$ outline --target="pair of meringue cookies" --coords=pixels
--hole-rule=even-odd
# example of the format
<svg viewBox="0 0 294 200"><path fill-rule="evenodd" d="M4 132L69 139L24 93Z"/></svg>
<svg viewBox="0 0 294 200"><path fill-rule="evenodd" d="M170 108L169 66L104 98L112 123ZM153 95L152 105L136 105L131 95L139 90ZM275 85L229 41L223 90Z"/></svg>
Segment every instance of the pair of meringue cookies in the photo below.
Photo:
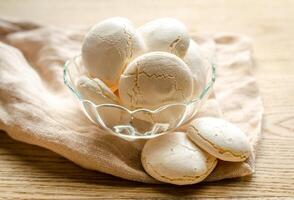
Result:
<svg viewBox="0 0 294 200"><path fill-rule="evenodd" d="M187 29L180 21L172 18L163 18L152 21L136 29L132 22L125 18L115 17L103 21L92 27L90 31L86 34L82 47L82 57L83 63L87 72L86 76L81 77L77 84L77 88L83 97L90 100L96 104L103 104L108 103L122 105L132 110L140 108L155 109L163 105L174 103L185 103L197 97L201 92L204 86L205 77L202 68L203 63L199 47L194 41L190 39Z"/></svg>
<svg viewBox="0 0 294 200"><path fill-rule="evenodd" d="M252 148L246 135L235 125L222 119L210 117L202 117L195 120L188 124L184 132L171 132L157 137L147 141L142 151L141 158L142 165L147 173L156 179L160 181L177 185L181 185L194 184L202 181L214 170L219 160L231 162L241 162L246 160L250 155L252 151Z"/></svg>

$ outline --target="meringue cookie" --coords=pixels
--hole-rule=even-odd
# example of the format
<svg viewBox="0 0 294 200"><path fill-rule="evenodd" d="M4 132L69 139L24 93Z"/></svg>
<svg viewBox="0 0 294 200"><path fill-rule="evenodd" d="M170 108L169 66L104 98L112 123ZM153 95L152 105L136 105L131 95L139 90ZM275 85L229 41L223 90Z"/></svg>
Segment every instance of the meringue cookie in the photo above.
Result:
<svg viewBox="0 0 294 200"><path fill-rule="evenodd" d="M174 55L166 52L151 52L138 57L129 64L121 76L119 84L119 93L122 103L129 108L140 108L155 109L163 105L174 103L183 103L189 101L192 93L193 85L192 75L190 70L187 66L181 59Z"/></svg>
<svg viewBox="0 0 294 200"><path fill-rule="evenodd" d="M92 27L90 31L86 35L83 42L82 49L82 58L86 69L91 77L98 78L104 82L114 91L116 90L120 75L128 62L141 53L144 52L145 47L142 39L131 22L127 19L119 17L110 18L99 23Z"/></svg>
<svg viewBox="0 0 294 200"><path fill-rule="evenodd" d="M247 137L238 127L229 122L222 119L210 117L203 117L197 119L193 121L188 125L187 132L189 137L193 142L206 151L212 155L220 159L225 161L238 162L246 160L249 156L251 152L251 146Z"/></svg>
<svg viewBox="0 0 294 200"><path fill-rule="evenodd" d="M78 90L84 99L90 100L97 105L102 104L109 103L114 104L118 104L119 100L117 96L111 91L111 89L106 86L102 81L97 78L92 79L85 76L81 76L78 80L76 85Z"/></svg>
<svg viewBox="0 0 294 200"><path fill-rule="evenodd" d="M189 46L189 37L188 32L184 24L178 20L173 18L162 18L155 20L151 21L140 27L139 27L138 31L140 32L144 39L148 52L157 51L163 51L172 53L182 58L186 53Z"/></svg>
<svg viewBox="0 0 294 200"><path fill-rule="evenodd" d="M208 176L216 166L217 162L216 158L203 151L199 148L187 137L186 133L182 132L171 132L164 135L159 136L155 138L148 140L143 148L141 156L141 161L144 168L146 172L154 178L160 181L177 185L181 185L194 184L200 182Z"/></svg>
<svg viewBox="0 0 294 200"><path fill-rule="evenodd" d="M78 80L76 84L76 87L80 94L84 100L88 100L95 104L97 106L101 105L102 104L112 104L119 105L119 100L117 96L100 80L96 78L94 79L89 78L85 76L81 76ZM97 109L97 110L102 120L106 126L111 127L115 125L118 125L122 123L126 123L126 121L130 121L130 117L121 110L116 108L110 107L103 107L103 106ZM96 120L96 116L91 110L87 110L88 114L91 114L91 118L95 121Z"/></svg>
<svg viewBox="0 0 294 200"><path fill-rule="evenodd" d="M200 48L196 42L191 39L190 42L189 48L188 48L187 52L184 57L183 60L187 65L190 69L192 73L193 77L193 90L192 99L199 97L205 86L205 74L204 64L205 64L203 56L202 57Z"/></svg>

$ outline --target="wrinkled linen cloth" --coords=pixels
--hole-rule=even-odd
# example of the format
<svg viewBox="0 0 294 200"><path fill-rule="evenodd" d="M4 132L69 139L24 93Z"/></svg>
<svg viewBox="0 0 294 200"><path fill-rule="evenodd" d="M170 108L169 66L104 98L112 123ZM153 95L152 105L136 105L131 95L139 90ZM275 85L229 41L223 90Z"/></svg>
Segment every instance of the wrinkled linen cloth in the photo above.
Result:
<svg viewBox="0 0 294 200"><path fill-rule="evenodd" d="M144 141L127 141L110 134L98 128L98 126L90 122L83 113L74 97L63 83L63 64L68 59L79 54L83 37L86 31L85 29L63 28L44 26L29 22L0 19L0 129L5 131L13 139L49 149L85 168L102 172L126 179L136 181L148 183L160 183L145 172L140 162L140 152ZM202 107L197 116L220 116L236 124L247 134L253 147L253 154L245 162L235 163L221 161L205 181L211 181L248 175L254 172L256 150L261 131L263 107L255 79L252 74L252 44L250 39L242 35L230 33L219 33L217 34L192 34L193 38L205 49L210 49L215 55L217 63L217 77L213 93L210 98Z"/></svg>

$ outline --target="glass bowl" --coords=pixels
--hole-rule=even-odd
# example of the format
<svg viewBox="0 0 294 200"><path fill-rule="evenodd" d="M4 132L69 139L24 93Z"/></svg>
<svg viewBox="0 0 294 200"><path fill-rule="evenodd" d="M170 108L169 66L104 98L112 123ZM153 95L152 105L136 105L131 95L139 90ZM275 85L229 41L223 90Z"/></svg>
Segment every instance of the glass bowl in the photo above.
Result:
<svg viewBox="0 0 294 200"><path fill-rule="evenodd" d="M215 81L215 64L209 60L206 60L203 68L204 82L202 90L199 96L188 102L184 103L177 103L164 105L154 110L146 109L141 109L131 110L121 105L111 104L101 104L97 105L88 99L84 99L76 88L75 84L80 76L86 74L80 54L66 61L64 68L64 83L74 95L80 104L82 109L88 118L93 122L110 133L127 139L144 138L151 138L175 129L185 124L194 116L210 94L212 87Z"/></svg>

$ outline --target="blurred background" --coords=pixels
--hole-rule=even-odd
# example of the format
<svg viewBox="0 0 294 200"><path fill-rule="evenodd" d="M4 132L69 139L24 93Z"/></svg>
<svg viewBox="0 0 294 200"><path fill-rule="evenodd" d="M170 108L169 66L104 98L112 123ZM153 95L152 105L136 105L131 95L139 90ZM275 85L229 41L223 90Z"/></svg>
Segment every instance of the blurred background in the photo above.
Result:
<svg viewBox="0 0 294 200"><path fill-rule="evenodd" d="M253 0L242 1L230 0L208 0L204 1L200 0L107 0L68 0L64 1L56 0L0 0L0 17L12 18L24 20L30 20L44 24L60 26L83 26L88 27L105 18L115 16L119 16L126 17L133 21L136 25L140 25L152 19L168 16L177 18L183 21L191 32L208 32L229 31L242 33L251 36L258 44L255 49L255 54L262 58L272 49L278 49L285 45L289 35L280 35L281 39L279 44L267 41L271 38L272 34L281 33L288 30L289 26L293 27L294 23L289 23L290 14L294 9L294 5L285 0L283 4L281 1ZM283 52L283 54L278 56L285 57L289 56L290 52ZM258 49L261 44L262 50Z"/></svg>
<svg viewBox="0 0 294 200"><path fill-rule="evenodd" d="M235 31L244 32L248 34L262 33L271 27L273 17L274 19L278 14L280 23L287 23L283 18L287 18L288 11L293 10L293 6L285 6L277 1L268 1L264 0L260 1L249 0L247 1L225 0L208 0L204 1L200 0L107 0L68 0L64 1L56 0L0 0L0 16L13 17L28 20L33 20L42 23L54 25L90 25L105 18L113 16L122 16L130 19L139 25L149 20L160 17L169 16L178 18L188 25L191 31L199 30L216 31ZM255 26L262 22L262 26Z"/></svg>

